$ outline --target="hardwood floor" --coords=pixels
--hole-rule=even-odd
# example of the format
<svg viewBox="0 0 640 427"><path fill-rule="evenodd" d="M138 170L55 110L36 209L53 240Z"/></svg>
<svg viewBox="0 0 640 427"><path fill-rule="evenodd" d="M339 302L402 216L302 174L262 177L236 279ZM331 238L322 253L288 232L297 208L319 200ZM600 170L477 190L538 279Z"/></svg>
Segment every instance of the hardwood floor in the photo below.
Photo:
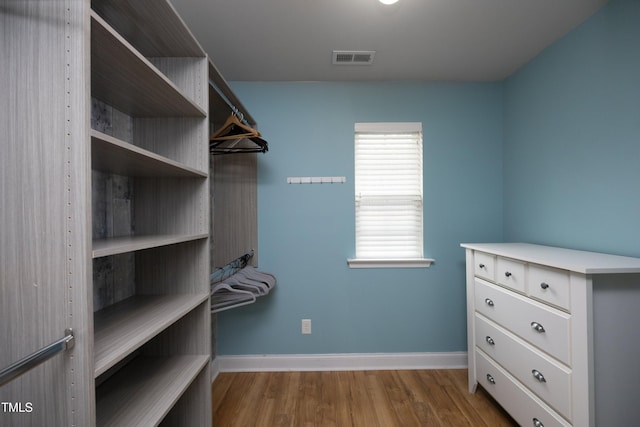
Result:
<svg viewBox="0 0 640 427"><path fill-rule="evenodd" d="M274 426L320 426L405 427L414 426L444 427L463 426L486 427L518 426L480 386L474 395L467 392L467 370L400 370L393 371L280 372L240 373L220 373L212 386L213 412L213 427L253 426L267 427Z"/></svg>

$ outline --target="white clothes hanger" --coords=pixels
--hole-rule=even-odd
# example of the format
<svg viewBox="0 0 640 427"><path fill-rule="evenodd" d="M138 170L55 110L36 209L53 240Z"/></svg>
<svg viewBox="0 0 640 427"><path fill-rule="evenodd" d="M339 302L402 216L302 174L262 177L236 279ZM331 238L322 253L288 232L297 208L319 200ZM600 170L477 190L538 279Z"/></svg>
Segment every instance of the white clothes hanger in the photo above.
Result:
<svg viewBox="0 0 640 427"><path fill-rule="evenodd" d="M226 283L219 283L212 288L211 293L212 299L211 304L212 308L211 312L216 313L228 309L253 303L256 301L256 295L249 291L239 289L235 289Z"/></svg>

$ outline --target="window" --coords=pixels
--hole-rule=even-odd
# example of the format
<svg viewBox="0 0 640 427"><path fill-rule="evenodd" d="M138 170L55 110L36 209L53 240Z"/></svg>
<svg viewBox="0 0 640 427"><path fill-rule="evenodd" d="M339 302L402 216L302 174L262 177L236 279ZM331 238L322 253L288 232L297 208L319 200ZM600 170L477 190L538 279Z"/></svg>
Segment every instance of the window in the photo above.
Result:
<svg viewBox="0 0 640 427"><path fill-rule="evenodd" d="M432 260L423 259L423 209L422 124L413 123L355 123L355 206L356 228L356 259L349 260L350 267L383 267L400 266L415 267L428 266Z"/></svg>

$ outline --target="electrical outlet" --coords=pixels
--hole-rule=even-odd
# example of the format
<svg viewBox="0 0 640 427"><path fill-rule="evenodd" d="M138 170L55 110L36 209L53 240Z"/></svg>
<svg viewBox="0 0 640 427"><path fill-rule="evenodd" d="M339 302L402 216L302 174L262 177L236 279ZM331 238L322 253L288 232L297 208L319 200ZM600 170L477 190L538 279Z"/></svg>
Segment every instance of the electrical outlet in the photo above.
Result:
<svg viewBox="0 0 640 427"><path fill-rule="evenodd" d="M304 334L311 334L311 319L302 319L301 322L301 333Z"/></svg>

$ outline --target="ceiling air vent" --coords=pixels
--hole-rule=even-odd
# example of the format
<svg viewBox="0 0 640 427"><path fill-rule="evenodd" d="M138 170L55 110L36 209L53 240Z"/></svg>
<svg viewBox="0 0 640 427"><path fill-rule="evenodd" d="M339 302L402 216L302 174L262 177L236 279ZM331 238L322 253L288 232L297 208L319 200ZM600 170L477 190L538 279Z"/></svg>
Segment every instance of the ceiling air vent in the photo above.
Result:
<svg viewBox="0 0 640 427"><path fill-rule="evenodd" d="M371 65L373 61L375 55L375 51L340 51L334 50L332 63L335 65Z"/></svg>

